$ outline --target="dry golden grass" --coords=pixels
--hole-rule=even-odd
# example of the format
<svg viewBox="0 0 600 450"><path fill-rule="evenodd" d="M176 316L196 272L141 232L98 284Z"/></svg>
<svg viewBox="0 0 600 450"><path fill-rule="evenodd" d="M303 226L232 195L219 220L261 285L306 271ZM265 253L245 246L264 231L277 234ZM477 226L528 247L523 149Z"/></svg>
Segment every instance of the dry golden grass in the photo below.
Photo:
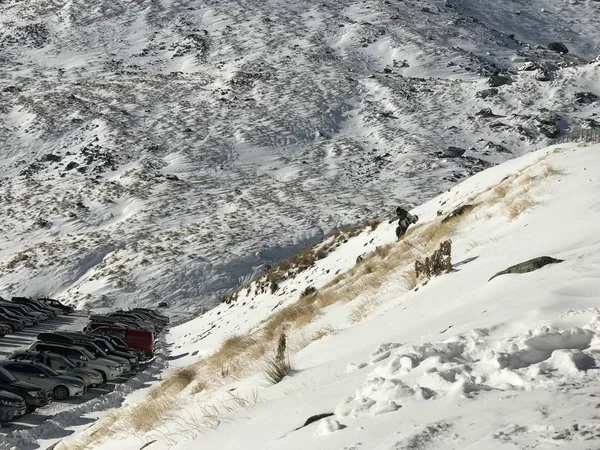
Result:
<svg viewBox="0 0 600 450"><path fill-rule="evenodd" d="M336 329L332 326L331 325L327 325L318 330L313 334L312 339L314 341L319 340L331 334L335 333Z"/></svg>
<svg viewBox="0 0 600 450"><path fill-rule="evenodd" d="M193 382L196 377L197 371L192 367L186 367L177 370L169 377L150 390L148 396L152 399L158 399L165 396L168 396L177 394L187 387L191 383Z"/></svg>
<svg viewBox="0 0 600 450"><path fill-rule="evenodd" d="M264 370L265 376L267 380L271 384L277 384L280 382L294 370L294 365L292 360L290 356L286 355L284 358L280 359L273 355L266 358L264 362Z"/></svg>
<svg viewBox="0 0 600 450"><path fill-rule="evenodd" d="M495 187L492 191L496 199L500 199L505 198L509 190L507 185L505 182Z"/></svg>
<svg viewBox="0 0 600 450"><path fill-rule="evenodd" d="M193 385L191 392L193 395L201 393L206 391L210 389L210 386L208 382L200 380Z"/></svg>
<svg viewBox="0 0 600 450"><path fill-rule="evenodd" d="M510 220L514 220L518 218L525 211L532 207L536 203L527 195L522 195L506 201L505 206L507 216Z"/></svg>
<svg viewBox="0 0 600 450"><path fill-rule="evenodd" d="M76 439L67 441L62 441L56 446L56 450L86 450L103 441L116 431L115 427L121 416L118 410L110 413L99 422L86 431L85 435Z"/></svg>
<svg viewBox="0 0 600 450"><path fill-rule="evenodd" d="M128 411L127 420L131 428L136 432L147 432L154 429L162 422L166 415L177 407L177 402L172 398L157 398L150 401L144 401Z"/></svg>
<svg viewBox="0 0 600 450"><path fill-rule="evenodd" d="M418 278L416 272L413 267L404 273L403 276L404 285L409 291L417 287L419 282L419 276Z"/></svg>
<svg viewBox="0 0 600 450"><path fill-rule="evenodd" d="M194 437L209 429L214 429L224 420L226 416L242 408L247 408L261 402L256 390L250 398L245 398L231 392L228 393L229 397L222 400L215 401L209 404L201 405L192 413L180 414L174 417L175 427L172 431L173 435L190 436Z"/></svg>
<svg viewBox="0 0 600 450"><path fill-rule="evenodd" d="M357 305L352 308L348 316L348 320L352 323L355 324L361 321L370 315L375 309L377 305L377 301L375 297L367 297L359 302Z"/></svg>
<svg viewBox="0 0 600 450"><path fill-rule="evenodd" d="M542 171L542 177L546 178L552 176L563 175L565 174L564 170L563 170L551 165L545 165L544 169Z"/></svg>
<svg viewBox="0 0 600 450"><path fill-rule="evenodd" d="M289 344L290 353L294 354L309 346L313 341L311 338L302 333L302 334L294 337Z"/></svg>

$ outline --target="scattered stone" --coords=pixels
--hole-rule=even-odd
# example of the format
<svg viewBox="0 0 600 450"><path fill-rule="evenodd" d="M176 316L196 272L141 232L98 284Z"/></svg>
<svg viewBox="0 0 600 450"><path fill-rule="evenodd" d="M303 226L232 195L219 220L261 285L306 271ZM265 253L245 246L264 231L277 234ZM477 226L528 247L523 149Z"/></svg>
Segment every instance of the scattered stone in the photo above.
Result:
<svg viewBox="0 0 600 450"><path fill-rule="evenodd" d="M538 127L539 131L547 137L553 139L557 137L560 133L560 131L555 127L545 126L543 125Z"/></svg>
<svg viewBox="0 0 600 450"><path fill-rule="evenodd" d="M466 151L465 149L458 147L452 146L448 146L442 153L442 157L455 158L462 157Z"/></svg>
<svg viewBox="0 0 600 450"><path fill-rule="evenodd" d="M494 114L491 109L492 108L483 108L475 115L486 118L493 117L505 117L503 116Z"/></svg>
<svg viewBox="0 0 600 450"><path fill-rule="evenodd" d="M177 175L168 174L164 176L166 177L165 178L170 181L179 181L179 177L175 176Z"/></svg>
<svg viewBox="0 0 600 450"><path fill-rule="evenodd" d="M50 228L52 225L53 224L49 221L45 219L40 217L41 218L36 219L33 225L39 228Z"/></svg>
<svg viewBox="0 0 600 450"><path fill-rule="evenodd" d="M476 95L477 98L481 98L484 99L493 96L497 95L498 93L499 92L497 88L488 88L490 89L485 89L477 92Z"/></svg>
<svg viewBox="0 0 600 450"><path fill-rule="evenodd" d="M319 414L311 416L305 421L303 425L295 429L295 431L296 431L311 424L315 422L334 415L334 413L321 413L323 414Z"/></svg>
<svg viewBox="0 0 600 450"><path fill-rule="evenodd" d="M575 98L577 103L582 104L590 104L598 101L600 98L599 96L591 92L577 92L579 93L575 93Z"/></svg>
<svg viewBox="0 0 600 450"><path fill-rule="evenodd" d="M567 54L569 51L567 47L563 43L559 42L553 42L549 44L548 44L547 48L552 51L564 54Z"/></svg>
<svg viewBox="0 0 600 450"><path fill-rule="evenodd" d="M539 269L549 264L553 264L562 262L565 260L556 259L551 257L545 256L541 256L510 267L502 271L497 273L488 280L489 281L498 276L506 274L521 274L531 272Z"/></svg>
<svg viewBox="0 0 600 450"><path fill-rule="evenodd" d="M62 157L59 155L51 154L47 154L42 157L42 161L53 162L57 162L61 161Z"/></svg>
<svg viewBox="0 0 600 450"><path fill-rule="evenodd" d="M490 86L494 87L498 87L512 83L512 79L508 76L500 75L494 75L489 78L488 83Z"/></svg>
<svg viewBox="0 0 600 450"><path fill-rule="evenodd" d="M164 302L160 302L158 305L159 308L168 308L169 304L163 301Z"/></svg>
<svg viewBox="0 0 600 450"><path fill-rule="evenodd" d="M504 146L500 144L497 144L493 142L489 141L486 145L487 150L493 150L501 153L505 153L512 154L512 153L509 149Z"/></svg>

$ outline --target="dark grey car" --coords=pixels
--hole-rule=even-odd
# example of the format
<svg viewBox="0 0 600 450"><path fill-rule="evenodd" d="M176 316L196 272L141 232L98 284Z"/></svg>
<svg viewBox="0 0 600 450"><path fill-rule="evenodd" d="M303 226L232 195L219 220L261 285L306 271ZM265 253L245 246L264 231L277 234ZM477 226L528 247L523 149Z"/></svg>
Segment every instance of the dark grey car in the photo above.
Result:
<svg viewBox="0 0 600 450"><path fill-rule="evenodd" d="M53 392L54 399L58 401L64 400L71 396L81 396L85 394L87 390L84 382L80 379L73 377L61 375L55 371L41 364L37 364L30 362L17 362L8 360L1 362L2 367L19 380L33 383L45 388L50 388Z"/></svg>

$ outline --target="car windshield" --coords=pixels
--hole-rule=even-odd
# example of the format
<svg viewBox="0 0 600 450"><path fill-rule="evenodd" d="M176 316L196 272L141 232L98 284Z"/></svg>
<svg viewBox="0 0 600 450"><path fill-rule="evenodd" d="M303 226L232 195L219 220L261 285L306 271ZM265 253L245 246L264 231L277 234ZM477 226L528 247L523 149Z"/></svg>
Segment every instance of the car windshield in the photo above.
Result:
<svg viewBox="0 0 600 450"><path fill-rule="evenodd" d="M95 344L94 343L90 343L88 348L92 348L94 349L93 353L100 357L105 356L106 356L106 353L99 347Z"/></svg>
<svg viewBox="0 0 600 450"><path fill-rule="evenodd" d="M12 375L12 374L2 367L0 367L0 381L8 383L13 383L18 381L17 378Z"/></svg>
<svg viewBox="0 0 600 450"><path fill-rule="evenodd" d="M72 362L65 358L52 358L56 361L60 364L61 364L69 368L76 368L76 367Z"/></svg>
<svg viewBox="0 0 600 450"><path fill-rule="evenodd" d="M115 351L115 349L107 340L103 339L100 342L103 344L105 351Z"/></svg>
<svg viewBox="0 0 600 450"><path fill-rule="evenodd" d="M87 357L92 360L98 359L91 353L87 349L81 348L81 350L84 354Z"/></svg>
<svg viewBox="0 0 600 450"><path fill-rule="evenodd" d="M51 368L47 366L42 369L48 376L56 377L60 375L59 373L55 371Z"/></svg>

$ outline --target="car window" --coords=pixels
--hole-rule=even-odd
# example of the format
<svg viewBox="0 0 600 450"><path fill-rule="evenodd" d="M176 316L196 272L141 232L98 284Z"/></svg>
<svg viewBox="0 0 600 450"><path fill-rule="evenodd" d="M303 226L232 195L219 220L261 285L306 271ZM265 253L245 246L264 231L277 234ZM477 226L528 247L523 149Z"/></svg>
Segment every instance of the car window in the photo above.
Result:
<svg viewBox="0 0 600 450"><path fill-rule="evenodd" d="M44 373L40 368L33 365L24 365L24 367L22 367L22 369L24 373L28 373L34 375L38 375Z"/></svg>
<svg viewBox="0 0 600 450"><path fill-rule="evenodd" d="M65 358L55 357L50 358L51 366L54 369L56 369L65 370L60 368L62 367L67 368L75 368L75 365L67 359Z"/></svg>
<svg viewBox="0 0 600 450"><path fill-rule="evenodd" d="M0 367L0 381L7 383L13 383L18 381L18 379L13 375L5 369L2 367Z"/></svg>
<svg viewBox="0 0 600 450"><path fill-rule="evenodd" d="M61 375L49 367L48 368L47 366L42 369L38 367L36 367L36 370L39 370L40 372L46 374L44 375L55 377Z"/></svg>
<svg viewBox="0 0 600 450"><path fill-rule="evenodd" d="M22 364L7 364L3 367L8 371L10 372L23 373L28 373L28 372L25 367L24 368Z"/></svg>

